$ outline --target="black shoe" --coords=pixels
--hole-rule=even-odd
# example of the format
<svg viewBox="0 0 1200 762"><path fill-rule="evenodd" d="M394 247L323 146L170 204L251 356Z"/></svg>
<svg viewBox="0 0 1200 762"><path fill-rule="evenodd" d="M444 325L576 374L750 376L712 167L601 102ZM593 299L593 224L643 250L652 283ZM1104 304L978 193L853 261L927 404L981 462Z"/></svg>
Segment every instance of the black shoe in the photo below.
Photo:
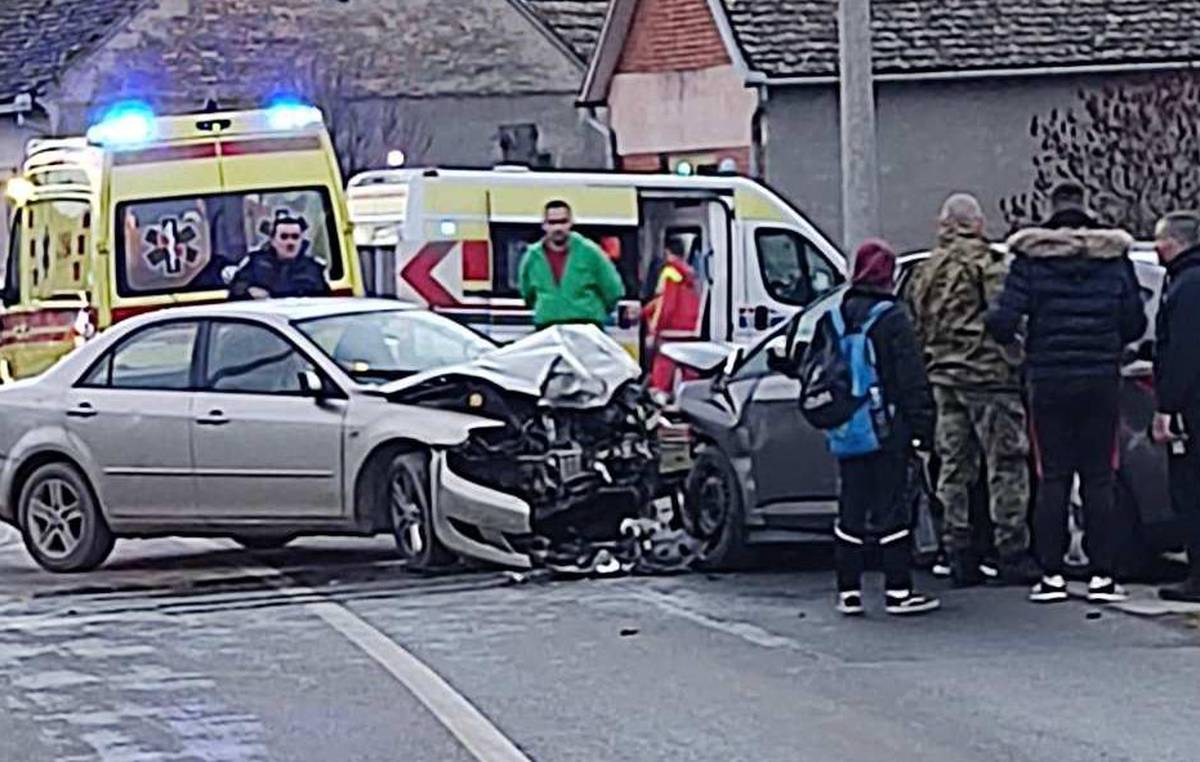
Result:
<svg viewBox="0 0 1200 762"><path fill-rule="evenodd" d="M885 594L885 609L888 614L900 616L924 614L940 608L940 601L935 598L917 593L910 591L895 592L889 591Z"/></svg>
<svg viewBox="0 0 1200 762"><path fill-rule="evenodd" d="M1060 602L1068 600L1068 593L1065 579L1060 575L1044 577L1033 587L1029 595L1029 600L1036 603L1049 603Z"/></svg>
<svg viewBox="0 0 1200 762"><path fill-rule="evenodd" d="M939 552L936 557L930 570L932 575L939 578L950 578L953 573L952 565L947 555L943 552Z"/></svg>
<svg viewBox="0 0 1200 762"><path fill-rule="evenodd" d="M1159 597L1163 600L1177 602L1195 603L1200 604L1200 577L1192 577L1181 584L1160 588L1158 592Z"/></svg>
<svg viewBox="0 0 1200 762"><path fill-rule="evenodd" d="M981 585L986 581L986 576L982 570L978 557L968 553L954 554L951 562L952 578L955 586L960 588L971 587Z"/></svg>
<svg viewBox="0 0 1200 762"><path fill-rule="evenodd" d="M1026 553L1021 553L1016 555L1003 558L999 564L999 581L1007 585L1026 586L1038 582L1042 577L1042 571L1039 565Z"/></svg>

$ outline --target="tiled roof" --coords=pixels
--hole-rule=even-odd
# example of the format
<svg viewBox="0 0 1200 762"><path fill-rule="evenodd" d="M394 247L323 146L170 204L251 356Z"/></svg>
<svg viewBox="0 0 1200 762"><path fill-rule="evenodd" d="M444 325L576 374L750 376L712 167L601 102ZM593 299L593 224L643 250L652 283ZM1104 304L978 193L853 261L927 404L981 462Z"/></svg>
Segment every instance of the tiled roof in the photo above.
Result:
<svg viewBox="0 0 1200 762"><path fill-rule="evenodd" d="M598 41L608 8L609 0L520 0L574 51L581 61L586 63L590 58Z"/></svg>
<svg viewBox="0 0 1200 762"><path fill-rule="evenodd" d="M873 0L874 66L879 73L912 73L1140 63L1169 63L1200 59L1200 0ZM836 20L837 0L724 0L733 26L750 67L773 77L826 76L836 74L838 53Z"/></svg>
<svg viewBox="0 0 1200 762"><path fill-rule="evenodd" d="M1 0L0 5L0 103L4 103L23 93L39 93L58 76L65 64L97 42L105 38L122 22L130 17L145 0Z"/></svg>

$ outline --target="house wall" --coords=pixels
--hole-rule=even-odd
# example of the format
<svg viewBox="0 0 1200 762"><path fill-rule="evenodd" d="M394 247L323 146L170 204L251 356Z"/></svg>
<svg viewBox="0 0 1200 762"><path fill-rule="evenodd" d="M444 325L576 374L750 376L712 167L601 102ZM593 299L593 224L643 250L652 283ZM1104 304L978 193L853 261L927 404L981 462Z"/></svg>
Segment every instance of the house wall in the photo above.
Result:
<svg viewBox="0 0 1200 762"><path fill-rule="evenodd" d="M878 84L877 94L882 235L901 250L927 248L932 242L935 220L944 198L957 191L976 193L989 217L989 234L1000 237L1008 231L999 208L999 199L1030 189L1034 174L1032 160L1036 146L1029 129L1033 115L1076 105L1078 91L1138 79L1134 76L1096 76L991 79ZM765 108L766 125L765 179L807 213L834 241L841 238L839 114L837 86L794 86L771 89Z"/></svg>

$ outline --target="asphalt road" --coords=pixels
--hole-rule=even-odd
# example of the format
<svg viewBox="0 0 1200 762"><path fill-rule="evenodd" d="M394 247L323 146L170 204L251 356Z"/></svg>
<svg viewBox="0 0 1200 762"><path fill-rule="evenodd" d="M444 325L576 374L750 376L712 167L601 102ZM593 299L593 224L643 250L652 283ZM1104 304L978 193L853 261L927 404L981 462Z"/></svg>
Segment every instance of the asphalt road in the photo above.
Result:
<svg viewBox="0 0 1200 762"><path fill-rule="evenodd" d="M388 542L309 540L283 551L250 555L218 540L125 542L103 571L80 577L57 577L35 570L18 546L0 549L0 761L278 760L282 762L466 760L812 760L958 762L975 760L1194 761L1200 748L1200 633L1186 617L1143 618L1078 602L1035 608L1014 588L946 592L943 613L907 622L886 618L877 605L863 620L843 620L831 610L832 576L820 560L769 573L580 581L514 580L504 573L478 572L431 577L414 576L392 560Z"/></svg>

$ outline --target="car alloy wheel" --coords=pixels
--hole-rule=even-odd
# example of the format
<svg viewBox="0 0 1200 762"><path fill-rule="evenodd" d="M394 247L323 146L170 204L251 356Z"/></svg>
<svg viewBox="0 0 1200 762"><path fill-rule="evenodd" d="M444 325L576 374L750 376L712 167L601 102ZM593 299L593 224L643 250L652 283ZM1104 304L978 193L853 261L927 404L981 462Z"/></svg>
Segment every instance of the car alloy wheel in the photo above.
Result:
<svg viewBox="0 0 1200 762"><path fill-rule="evenodd" d="M28 528L31 542L48 559L62 561L77 551L84 539L85 521L81 497L73 485L60 478L50 478L39 483L30 500L28 510Z"/></svg>
<svg viewBox="0 0 1200 762"><path fill-rule="evenodd" d="M402 554L407 558L419 558L427 547L426 536L427 530L420 506L411 494L412 490L407 472L401 470L395 474L389 488L389 495L392 523L398 545Z"/></svg>
<svg viewBox="0 0 1200 762"><path fill-rule="evenodd" d="M26 548L37 563L47 570L62 573L76 573L93 569L106 559L114 547L114 538L83 474L72 465L57 462L44 465L34 471L23 485L18 502L18 522Z"/></svg>

